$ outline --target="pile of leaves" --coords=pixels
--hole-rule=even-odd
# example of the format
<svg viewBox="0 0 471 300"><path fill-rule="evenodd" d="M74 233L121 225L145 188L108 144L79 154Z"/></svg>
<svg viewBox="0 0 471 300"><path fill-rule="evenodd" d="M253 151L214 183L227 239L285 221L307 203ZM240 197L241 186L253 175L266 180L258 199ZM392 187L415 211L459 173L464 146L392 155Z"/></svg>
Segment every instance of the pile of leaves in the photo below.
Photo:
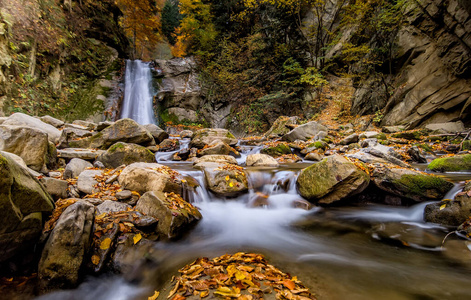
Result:
<svg viewBox="0 0 471 300"><path fill-rule="evenodd" d="M188 297L213 298L216 296L227 299L232 298L243 300L263 299L267 295L276 293L276 299L305 300L316 299L311 293L297 278L283 272L268 263L262 254L245 253L240 252L233 255L227 254L210 260L207 258L199 258L194 262L179 270L181 276L171 279L174 284L167 298L174 300L183 300Z"/></svg>
<svg viewBox="0 0 471 300"><path fill-rule="evenodd" d="M164 193L166 197L166 206L171 210L180 211L182 210L190 212L194 215L197 210L193 205L186 201L178 194L172 192L170 193ZM177 212L172 212L175 213Z"/></svg>
<svg viewBox="0 0 471 300"><path fill-rule="evenodd" d="M58 200L55 204L55 208L50 218L46 223L43 230L44 232L48 232L52 230L55 226L58 220L64 211L71 205L77 202L80 199L70 198L68 199L62 199Z"/></svg>
<svg viewBox="0 0 471 300"><path fill-rule="evenodd" d="M88 195L83 198L99 198L103 200L113 200L113 201L117 200L115 196L116 193L122 191L121 185L117 184L117 179L124 168L119 168L115 169L107 169L103 170L102 174L94 177L98 183L93 187L99 190L99 192L89 195ZM101 170L96 168L92 169Z"/></svg>

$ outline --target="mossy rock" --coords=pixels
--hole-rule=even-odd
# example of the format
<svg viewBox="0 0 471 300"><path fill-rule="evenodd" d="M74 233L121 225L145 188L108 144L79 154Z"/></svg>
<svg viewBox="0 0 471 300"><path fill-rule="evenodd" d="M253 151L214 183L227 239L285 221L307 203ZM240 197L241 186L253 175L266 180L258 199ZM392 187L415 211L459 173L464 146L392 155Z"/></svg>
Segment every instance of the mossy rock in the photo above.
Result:
<svg viewBox="0 0 471 300"><path fill-rule="evenodd" d="M269 155L275 157L281 156L287 154L292 154L290 147L285 143L281 143L277 145L277 146L265 148L260 151L260 153Z"/></svg>
<svg viewBox="0 0 471 300"><path fill-rule="evenodd" d="M432 171L441 172L465 171L471 170L471 154L466 154L464 155L460 155L452 156L448 157L438 158L434 160L428 165L428 169Z"/></svg>
<svg viewBox="0 0 471 300"><path fill-rule="evenodd" d="M321 149L325 150L329 148L327 143L324 141L317 141L315 142L310 144L306 147L309 148Z"/></svg>
<svg viewBox="0 0 471 300"><path fill-rule="evenodd" d="M377 187L385 191L401 197L407 198L418 202L443 199L447 192L453 188L454 184L440 177L419 172L411 169L401 168L392 168L383 165L381 166L376 166L372 173L372 177L373 181Z"/></svg>
<svg viewBox="0 0 471 300"><path fill-rule="evenodd" d="M462 149L463 150L471 150L471 140L465 140L464 142L463 140Z"/></svg>
<svg viewBox="0 0 471 300"><path fill-rule="evenodd" d="M123 164L128 165L137 162L144 162L149 163L156 162L155 155L148 149L142 146L134 144L129 144L118 142L110 147L106 152L101 154L97 157L97 161L101 161L106 167L111 168L116 168Z"/></svg>
<svg viewBox="0 0 471 300"><path fill-rule="evenodd" d="M396 133L391 136L394 138L400 138L410 140L421 140L423 135L423 132L419 131L406 131L402 132Z"/></svg>
<svg viewBox="0 0 471 300"><path fill-rule="evenodd" d="M277 136L281 136L288 133L291 130L286 127L286 125L297 125L298 123L298 117L293 117L281 116L276 119L271 127L271 128L263 135L267 137L273 135Z"/></svg>
<svg viewBox="0 0 471 300"><path fill-rule="evenodd" d="M429 145L425 143L421 143L423 144L418 144L414 145L422 149L427 152L433 152L433 148Z"/></svg>

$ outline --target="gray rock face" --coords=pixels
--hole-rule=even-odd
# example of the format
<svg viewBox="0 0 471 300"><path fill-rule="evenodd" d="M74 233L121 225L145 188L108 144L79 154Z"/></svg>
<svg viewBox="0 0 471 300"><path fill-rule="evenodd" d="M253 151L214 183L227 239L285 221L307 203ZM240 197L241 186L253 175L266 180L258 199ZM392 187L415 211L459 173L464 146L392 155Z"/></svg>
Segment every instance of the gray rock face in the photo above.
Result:
<svg viewBox="0 0 471 300"><path fill-rule="evenodd" d="M48 115L38 118L43 122L49 124L57 128L63 127L65 123L62 121L58 119L52 117Z"/></svg>
<svg viewBox="0 0 471 300"><path fill-rule="evenodd" d="M205 148L197 152L199 156L212 155L228 155L231 153L239 154L235 152L235 150L225 143L220 140L214 140L214 141L209 144L208 143L208 148Z"/></svg>
<svg viewBox="0 0 471 300"><path fill-rule="evenodd" d="M190 143L190 147L202 148L207 145L211 144L215 140L219 140L231 146L235 146L238 141L232 133L225 129L217 128L205 128L199 130L195 132L194 136Z"/></svg>
<svg viewBox="0 0 471 300"><path fill-rule="evenodd" d="M124 164L127 165L137 162L141 162L150 163L156 162L155 155L151 151L144 147L136 144L130 144L119 142L110 147L106 152L101 154L97 157L97 161L101 161L107 168L116 168Z"/></svg>
<svg viewBox="0 0 471 300"><path fill-rule="evenodd" d="M359 140L359 135L355 133L346 137L342 140L341 140L340 144L343 145L348 145L353 143L357 143Z"/></svg>
<svg viewBox="0 0 471 300"><path fill-rule="evenodd" d="M275 167L279 166L279 164L276 159L275 159L269 155L265 154L251 154L247 156L246 161L246 166L264 166Z"/></svg>
<svg viewBox="0 0 471 300"><path fill-rule="evenodd" d="M406 129L405 126L383 126L382 128L382 132L385 133L395 133L403 131Z"/></svg>
<svg viewBox="0 0 471 300"><path fill-rule="evenodd" d="M40 260L38 272L41 288L44 290L59 288L70 288L74 287L78 284L80 276L80 271L91 244L91 232L94 219L95 207L84 201L79 201L69 207L62 213L45 246Z"/></svg>
<svg viewBox="0 0 471 300"><path fill-rule="evenodd" d="M19 156L22 158L28 167L36 171L45 173L49 170L47 168L49 153L49 148L48 135L42 131L32 128L26 127L10 126L0 125L0 151L10 152Z"/></svg>
<svg viewBox="0 0 471 300"><path fill-rule="evenodd" d="M57 151L59 159L60 158L70 159L77 158L85 160L95 160L97 156L105 152L105 150L86 149L76 148L67 148L65 149L61 149Z"/></svg>
<svg viewBox="0 0 471 300"><path fill-rule="evenodd" d="M368 163L380 163L389 162L397 165L403 167L410 167L409 165L401 160L401 156L391 147L386 146L379 144L375 144L377 145L362 149L361 151L348 155L348 157L359 159L363 162Z"/></svg>
<svg viewBox="0 0 471 300"><path fill-rule="evenodd" d="M450 182L440 177L421 173L410 169L392 168L382 165L376 165L372 174L372 179L375 185L379 188L390 193L413 200L418 202L443 199L446 194L454 185Z"/></svg>
<svg viewBox="0 0 471 300"><path fill-rule="evenodd" d="M156 125L154 124L147 124L142 126L153 136L156 143L161 143L161 142L169 137L168 133Z"/></svg>
<svg viewBox="0 0 471 300"><path fill-rule="evenodd" d="M2 125L24 126L42 131L47 134L48 138L52 143L57 144L59 140L61 133L57 128L38 119L27 115L22 113L15 113L8 118L8 119L4 121Z"/></svg>
<svg viewBox="0 0 471 300"><path fill-rule="evenodd" d="M39 238L42 230L42 212L50 213L55 208L51 197L37 179L31 176L27 169L18 164L13 160L0 154L0 262L6 261L16 254L19 254L26 250L31 250L33 246Z"/></svg>
<svg viewBox="0 0 471 300"><path fill-rule="evenodd" d="M68 186L68 182L64 180L57 179L48 177L44 177L40 179L40 181L45 187L47 192L56 200L60 199L64 199L68 197L67 190Z"/></svg>
<svg viewBox="0 0 471 300"><path fill-rule="evenodd" d="M124 203L118 202L117 201L105 200L105 201L96 207L97 213L99 214L112 212L116 212L127 211L127 210L133 208L129 205Z"/></svg>
<svg viewBox="0 0 471 300"><path fill-rule="evenodd" d="M142 194L149 191L162 192L160 191L180 193L181 191L181 183L173 180L164 166L156 163L133 163L125 168L121 173L118 179L119 183L126 189L136 191Z"/></svg>
<svg viewBox="0 0 471 300"><path fill-rule="evenodd" d="M66 166L63 174L63 178L65 179L74 178L79 176L81 172L88 168L92 168L94 166L89 162L79 158L73 158Z"/></svg>
<svg viewBox="0 0 471 300"><path fill-rule="evenodd" d="M155 192L151 191L144 194L139 200L135 208L137 210L145 214L153 217L159 220L157 226L157 231L164 236L171 239L179 237L199 221L202 217L199 211L189 203L185 202L183 199L175 200L175 198L170 198L161 192ZM174 201L179 201L179 205L171 205Z"/></svg>
<svg viewBox="0 0 471 300"><path fill-rule="evenodd" d="M143 145L149 145L155 143L155 142L151 134L141 125L131 119L122 119L117 121L112 125L104 129L99 133L84 139L76 141L69 141L69 146L77 148L95 148L106 149L117 142L131 143Z"/></svg>
<svg viewBox="0 0 471 300"><path fill-rule="evenodd" d="M102 175L102 171L98 170L83 170L78 177L77 183L77 187L80 192L87 194L93 194L99 191L98 189L94 187L98 182L95 178L95 176L100 175Z"/></svg>
<svg viewBox="0 0 471 300"><path fill-rule="evenodd" d="M297 179L298 192L307 200L323 204L329 204L357 194L361 192L368 186L370 179L368 175L357 167L347 159L339 155L335 155L324 158L321 162L314 164L307 168L302 170Z"/></svg>
<svg viewBox="0 0 471 300"><path fill-rule="evenodd" d="M449 133L464 132L465 128L463 122L459 121L455 122L437 123L436 123L425 125L425 128L431 131L441 133Z"/></svg>
<svg viewBox="0 0 471 300"><path fill-rule="evenodd" d="M305 141L314 137L315 138L320 132L324 132L324 133L328 131L327 127L324 126L314 121L312 121L305 124L299 126L289 132L282 137L282 139L290 142L294 142L296 140L301 140Z"/></svg>
<svg viewBox="0 0 471 300"><path fill-rule="evenodd" d="M275 121L270 128L265 134L264 132L264 136L268 137L272 135L277 136L281 136L287 134L290 130L287 126L293 125L297 125L298 123L299 117L295 117L279 116Z"/></svg>
<svg viewBox="0 0 471 300"><path fill-rule="evenodd" d="M74 128L65 128L64 130L63 128L58 144L58 148L68 148L69 146L69 141L71 141L76 140L80 138L92 136L93 134L92 132L87 130Z"/></svg>
<svg viewBox="0 0 471 300"><path fill-rule="evenodd" d="M226 163L233 164L237 165L238 164L236 159L232 156L228 155L206 155L204 156L199 158L194 162L195 166L201 163L213 162L216 163Z"/></svg>

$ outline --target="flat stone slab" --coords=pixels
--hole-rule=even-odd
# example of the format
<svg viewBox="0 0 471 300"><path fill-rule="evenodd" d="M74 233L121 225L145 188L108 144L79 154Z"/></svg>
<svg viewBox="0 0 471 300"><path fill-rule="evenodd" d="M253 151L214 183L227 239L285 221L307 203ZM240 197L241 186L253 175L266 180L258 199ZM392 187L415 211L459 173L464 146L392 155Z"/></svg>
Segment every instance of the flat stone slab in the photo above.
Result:
<svg viewBox="0 0 471 300"><path fill-rule="evenodd" d="M66 149L57 150L59 159L60 158L65 158L67 159L78 158L86 160L93 160L99 155L107 151L103 150L93 149L71 148L64 148Z"/></svg>

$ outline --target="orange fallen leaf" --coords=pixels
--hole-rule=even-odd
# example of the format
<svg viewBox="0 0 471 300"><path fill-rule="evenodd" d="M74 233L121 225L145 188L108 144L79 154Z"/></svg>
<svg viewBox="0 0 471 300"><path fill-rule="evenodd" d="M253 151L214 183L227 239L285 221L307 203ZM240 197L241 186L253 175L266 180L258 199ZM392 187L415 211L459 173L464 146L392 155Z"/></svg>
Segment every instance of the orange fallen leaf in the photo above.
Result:
<svg viewBox="0 0 471 300"><path fill-rule="evenodd" d="M291 290L293 290L295 287L295 283L292 281L287 279L282 282L284 286Z"/></svg>
<svg viewBox="0 0 471 300"><path fill-rule="evenodd" d="M93 255L91 258L91 260L94 265L98 265L100 261L100 257L97 255Z"/></svg>
<svg viewBox="0 0 471 300"><path fill-rule="evenodd" d="M136 244L142 239L142 235L139 233L135 235L134 234L133 240L134 244Z"/></svg>
<svg viewBox="0 0 471 300"><path fill-rule="evenodd" d="M148 300L156 300L160 294L160 292L156 291L155 291L154 295L150 297L148 297Z"/></svg>
<svg viewBox="0 0 471 300"><path fill-rule="evenodd" d="M101 242L100 247L101 250L106 250L110 248L111 243L111 239L110 238L106 238Z"/></svg>

